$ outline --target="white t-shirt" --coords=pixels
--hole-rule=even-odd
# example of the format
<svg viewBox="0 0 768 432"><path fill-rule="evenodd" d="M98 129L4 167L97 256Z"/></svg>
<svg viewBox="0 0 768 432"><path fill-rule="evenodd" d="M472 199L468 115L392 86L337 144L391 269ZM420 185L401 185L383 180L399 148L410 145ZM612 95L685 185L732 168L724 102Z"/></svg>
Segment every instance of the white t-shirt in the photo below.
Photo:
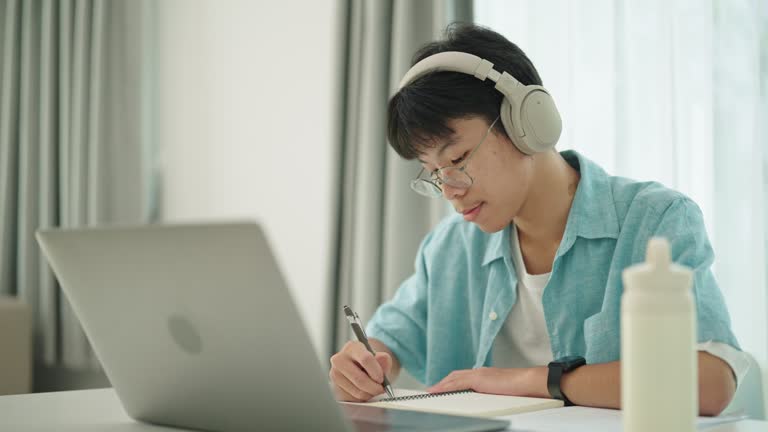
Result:
<svg viewBox="0 0 768 432"><path fill-rule="evenodd" d="M514 263L518 279L517 288L517 301L511 310L504 325L495 340L493 352L493 364L497 367L523 367L544 366L553 360L550 341L544 316L542 298L543 291L549 279L550 274L532 275L528 273L523 260L516 227L511 230L511 257ZM731 368L737 380L737 385L745 376L750 363L744 353L726 344L712 341L697 344L697 350L707 352L724 360Z"/></svg>

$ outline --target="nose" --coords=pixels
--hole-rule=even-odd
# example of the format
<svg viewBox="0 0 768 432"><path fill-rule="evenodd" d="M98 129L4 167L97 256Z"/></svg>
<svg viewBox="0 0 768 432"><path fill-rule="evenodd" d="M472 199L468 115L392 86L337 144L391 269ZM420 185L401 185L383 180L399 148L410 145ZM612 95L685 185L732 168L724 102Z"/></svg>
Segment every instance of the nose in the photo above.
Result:
<svg viewBox="0 0 768 432"><path fill-rule="evenodd" d="M441 186L443 195L445 199L450 201L465 194L467 190L466 188L459 188L450 186L443 183Z"/></svg>

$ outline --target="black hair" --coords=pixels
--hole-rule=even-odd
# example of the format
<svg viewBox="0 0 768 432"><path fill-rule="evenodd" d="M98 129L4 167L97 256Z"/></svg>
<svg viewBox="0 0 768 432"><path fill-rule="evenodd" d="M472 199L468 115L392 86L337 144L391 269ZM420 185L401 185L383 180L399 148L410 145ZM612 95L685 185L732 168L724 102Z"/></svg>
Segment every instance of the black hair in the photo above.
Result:
<svg viewBox="0 0 768 432"><path fill-rule="evenodd" d="M438 71L426 74L401 89L390 99L388 107L388 142L400 156L409 160L418 157L424 148L434 146L438 140L445 140L456 132L446 124L453 119L476 117L484 118L490 125L499 114L503 95L494 88L495 83L488 79L481 81L472 76L457 72ZM505 71L525 85L542 85L538 72L522 50L503 36L487 28L467 23L453 23L446 28L443 39L426 44L414 54L412 65L433 54L448 51L458 51L472 54L492 62L497 71ZM503 125L499 121L495 127L496 133L504 133Z"/></svg>

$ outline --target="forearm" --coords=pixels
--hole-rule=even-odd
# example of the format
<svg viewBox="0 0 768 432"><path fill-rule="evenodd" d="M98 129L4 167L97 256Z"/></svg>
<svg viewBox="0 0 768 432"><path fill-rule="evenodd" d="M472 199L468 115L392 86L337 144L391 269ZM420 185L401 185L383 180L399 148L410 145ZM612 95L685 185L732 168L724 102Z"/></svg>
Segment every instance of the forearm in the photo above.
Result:
<svg viewBox="0 0 768 432"><path fill-rule="evenodd" d="M389 354L392 360L392 368L387 378L392 382L396 380L399 375L400 370L401 366L397 357L384 343L374 338L370 338L369 341L371 345L376 352L385 352Z"/></svg>
<svg viewBox="0 0 768 432"><path fill-rule="evenodd" d="M576 405L619 409L621 405L621 391L620 382L621 370L620 361L607 363L582 366L564 376L561 384L562 392ZM705 352L698 352L699 403L700 415L718 415L729 403L735 391L735 382L730 368L727 364L717 357ZM546 375L544 375L544 387L546 387ZM542 386L536 384L537 388Z"/></svg>
<svg viewBox="0 0 768 432"><path fill-rule="evenodd" d="M564 375L560 385L564 394L576 405L619 409L621 405L621 393L620 380L621 372L620 361L589 365L584 366Z"/></svg>

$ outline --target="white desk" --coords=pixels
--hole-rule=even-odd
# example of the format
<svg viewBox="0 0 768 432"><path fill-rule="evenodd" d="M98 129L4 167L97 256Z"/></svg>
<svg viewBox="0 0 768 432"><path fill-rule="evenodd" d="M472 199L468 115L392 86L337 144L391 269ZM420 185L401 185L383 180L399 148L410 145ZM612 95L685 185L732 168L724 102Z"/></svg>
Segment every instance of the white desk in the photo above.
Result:
<svg viewBox="0 0 768 432"><path fill-rule="evenodd" d="M0 430L19 432L46 432L51 431L76 432L178 432L179 429L149 425L136 422L127 416L113 390L104 389L8 396L0 396ZM573 407L539 412L503 417L513 422L511 426L530 431L543 431L564 432L584 430L599 432L620 431L620 412L612 410L601 410ZM703 429L709 432L768 432L768 422L745 420L739 422L713 426ZM571 416L568 420L572 426L566 430L560 429L563 415Z"/></svg>
<svg viewBox="0 0 768 432"><path fill-rule="evenodd" d="M179 429L162 427L139 423L128 417L113 390L106 389L5 396L0 397L0 431L26 432L30 431L95 432L99 431L120 432L178 432Z"/></svg>

